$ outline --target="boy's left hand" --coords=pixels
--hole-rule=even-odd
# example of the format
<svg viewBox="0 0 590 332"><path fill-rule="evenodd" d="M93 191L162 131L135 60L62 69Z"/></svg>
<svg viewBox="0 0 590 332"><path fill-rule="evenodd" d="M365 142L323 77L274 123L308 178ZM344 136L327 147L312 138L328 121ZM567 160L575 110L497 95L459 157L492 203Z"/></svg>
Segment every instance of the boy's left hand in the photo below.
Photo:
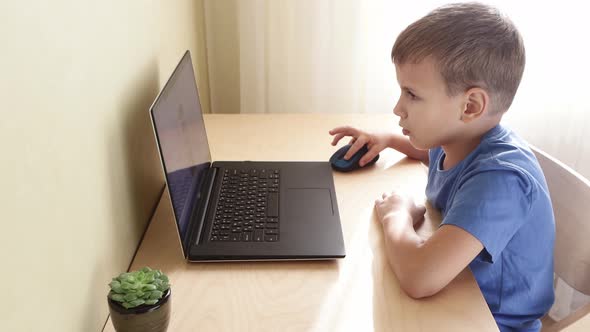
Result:
<svg viewBox="0 0 590 332"><path fill-rule="evenodd" d="M394 191L390 193L383 193L382 198L375 200L375 208L379 221L383 224L392 219L395 214L407 212L411 218L413 225L415 225L423 220L426 210L425 206L420 204L416 204L413 199L404 196Z"/></svg>

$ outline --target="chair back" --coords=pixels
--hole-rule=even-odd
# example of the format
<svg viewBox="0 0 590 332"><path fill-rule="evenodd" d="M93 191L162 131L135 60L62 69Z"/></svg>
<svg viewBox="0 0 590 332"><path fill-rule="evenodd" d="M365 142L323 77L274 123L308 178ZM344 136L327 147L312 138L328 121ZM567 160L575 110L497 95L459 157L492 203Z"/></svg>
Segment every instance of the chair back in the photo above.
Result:
<svg viewBox="0 0 590 332"><path fill-rule="evenodd" d="M554 254L555 274L576 290L590 296L590 182L579 174L570 168L541 150L531 147L536 156L545 175L550 194L554 212L556 227L555 249Z"/></svg>

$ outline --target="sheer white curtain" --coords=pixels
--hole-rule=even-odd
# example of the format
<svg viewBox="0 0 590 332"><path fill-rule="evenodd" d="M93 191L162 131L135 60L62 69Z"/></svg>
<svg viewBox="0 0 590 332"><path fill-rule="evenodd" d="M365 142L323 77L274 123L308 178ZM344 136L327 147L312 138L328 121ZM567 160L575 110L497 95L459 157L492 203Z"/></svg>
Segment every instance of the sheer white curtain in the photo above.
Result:
<svg viewBox="0 0 590 332"><path fill-rule="evenodd" d="M391 112L399 93L390 56L391 47L398 33L410 23L445 2L428 0L411 3L385 0L204 0L207 58L210 90L211 112L216 113L290 113L297 112L356 113ZM555 156L590 179L590 101L587 97L590 77L590 51L586 35L590 30L590 25L584 3L569 0L545 2L518 2L506 0L486 1L508 14L519 28L524 38L527 50L527 64L522 82L513 106L505 117L505 123L517 130L533 144Z"/></svg>
<svg viewBox="0 0 590 332"><path fill-rule="evenodd" d="M281 1L262 0L242 1L213 1L205 1L212 112L242 112L247 113L288 112L358 112L363 108L366 73L366 48L364 44L365 16L358 13L362 10L361 1L321 1L313 0ZM236 21L220 23L227 20L230 15Z"/></svg>

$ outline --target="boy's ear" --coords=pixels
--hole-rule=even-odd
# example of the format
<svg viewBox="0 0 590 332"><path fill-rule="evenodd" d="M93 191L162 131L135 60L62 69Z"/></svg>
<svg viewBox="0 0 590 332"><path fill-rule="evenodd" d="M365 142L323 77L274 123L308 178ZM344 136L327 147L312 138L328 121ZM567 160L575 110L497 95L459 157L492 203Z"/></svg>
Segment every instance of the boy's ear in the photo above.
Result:
<svg viewBox="0 0 590 332"><path fill-rule="evenodd" d="M489 103L490 98L487 92L483 88L475 87L471 88L465 92L465 104L464 109L461 115L461 120L464 122L470 122L478 118L484 114L488 111Z"/></svg>

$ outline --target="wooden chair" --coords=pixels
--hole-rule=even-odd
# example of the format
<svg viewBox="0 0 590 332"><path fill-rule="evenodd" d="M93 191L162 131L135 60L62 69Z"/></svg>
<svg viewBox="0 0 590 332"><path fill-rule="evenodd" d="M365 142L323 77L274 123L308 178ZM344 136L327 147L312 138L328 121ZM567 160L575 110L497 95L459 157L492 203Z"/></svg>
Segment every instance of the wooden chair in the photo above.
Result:
<svg viewBox="0 0 590 332"><path fill-rule="evenodd" d="M590 296L590 182L579 174L570 168L541 150L531 147L536 156L545 175L549 190L554 211L556 227L556 236L554 258L556 283L563 282L576 291ZM590 302L572 312L564 318L556 321L547 314L543 319L543 331L560 331L582 318L590 314ZM563 305L563 300L556 289L556 300L555 305Z"/></svg>

